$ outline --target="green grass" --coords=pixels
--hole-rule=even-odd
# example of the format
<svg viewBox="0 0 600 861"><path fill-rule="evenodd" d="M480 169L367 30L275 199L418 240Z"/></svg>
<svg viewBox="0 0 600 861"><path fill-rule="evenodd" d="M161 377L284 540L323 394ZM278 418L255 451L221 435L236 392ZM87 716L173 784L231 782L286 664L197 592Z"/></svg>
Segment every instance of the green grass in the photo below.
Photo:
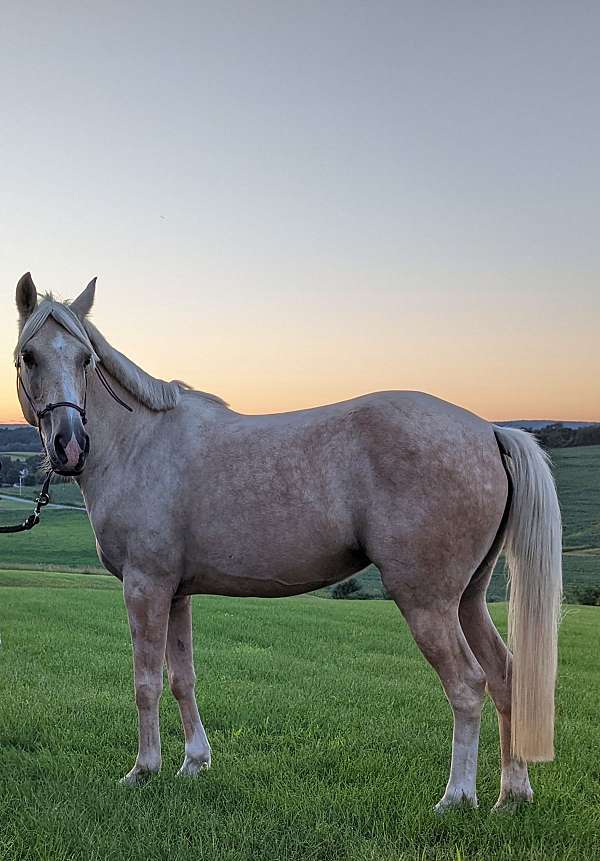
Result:
<svg viewBox="0 0 600 861"><path fill-rule="evenodd" d="M10 535L0 535L0 567L33 567L42 566L46 568L73 568L90 570L99 569L100 565L95 549L95 541L92 530L85 512L53 509L45 509L39 524L32 531ZM16 502L0 499L0 525L20 523L32 510L32 503L28 501Z"/></svg>
<svg viewBox="0 0 600 861"><path fill-rule="evenodd" d="M553 453L556 472L557 485L561 502L564 526L564 547L569 552L593 551L600 557L600 446L589 447L557 450Z"/></svg>
<svg viewBox="0 0 600 861"><path fill-rule="evenodd" d="M78 485L73 481L66 481L58 482L55 477L52 483L50 489L51 502L67 505L83 506L84 502ZM33 499L37 497L41 489L41 485L32 487L23 486L22 493L23 498ZM14 488L12 493L9 488L2 488L0 492L13 496L18 494L18 489Z"/></svg>
<svg viewBox="0 0 600 861"><path fill-rule="evenodd" d="M416 861L537 861L598 859L600 852L600 768L598 764L598 719L597 655L600 649L600 608L571 609L563 622L558 708L557 761L531 770L536 802L512 816L489 813L499 786L497 727L491 704L484 708L479 781L480 809L435 816L430 808L443 792L450 760L451 715L436 677L419 654L396 608L389 602L321 601L311 597L276 601L242 600L203 597L194 599L196 658L200 707L213 748L215 765L195 782L174 778L183 753L177 708L168 690L162 700L163 773L142 791L117 788L116 779L132 765L136 744L136 719L132 692L129 635L118 582L110 578L0 571L0 692L0 858L4 861L100 861L105 859L219 861ZM505 608L497 605L493 614L504 628Z"/></svg>

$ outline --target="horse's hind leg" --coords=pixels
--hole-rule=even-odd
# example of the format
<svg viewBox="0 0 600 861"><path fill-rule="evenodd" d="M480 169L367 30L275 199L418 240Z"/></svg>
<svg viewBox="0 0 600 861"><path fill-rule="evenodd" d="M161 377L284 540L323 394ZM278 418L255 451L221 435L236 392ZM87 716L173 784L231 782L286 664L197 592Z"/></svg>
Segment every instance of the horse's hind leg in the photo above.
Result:
<svg viewBox="0 0 600 861"><path fill-rule="evenodd" d="M172 692L178 702L185 739L185 758L178 775L195 776L200 770L210 767L211 755L210 746L200 718L195 696L195 686L196 678L193 661L191 597L175 597L172 602L169 617L166 654L169 684Z"/></svg>
<svg viewBox="0 0 600 861"><path fill-rule="evenodd" d="M533 794L529 781L527 764L511 757L510 750L511 728L511 656L490 617L485 600L485 594L497 557L497 550L482 565L462 596L459 609L460 623L470 646L484 670L487 680L487 687L498 713L502 765L500 794L495 809L516 801L531 801Z"/></svg>
<svg viewBox="0 0 600 861"><path fill-rule="evenodd" d="M460 627L456 603L441 600L415 604L415 591L409 592L396 588L393 577L389 579L384 575L384 581L403 614L420 649L439 676L453 711L454 723L451 770L444 796L435 808L439 813L448 807L464 804L477 807L476 778L481 711L485 693L485 674L474 656Z"/></svg>

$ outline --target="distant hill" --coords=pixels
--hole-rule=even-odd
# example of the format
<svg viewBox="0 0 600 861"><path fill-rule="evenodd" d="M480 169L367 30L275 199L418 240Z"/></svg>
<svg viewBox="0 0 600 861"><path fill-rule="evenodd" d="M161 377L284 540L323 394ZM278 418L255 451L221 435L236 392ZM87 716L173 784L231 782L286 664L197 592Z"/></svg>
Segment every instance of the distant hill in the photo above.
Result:
<svg viewBox="0 0 600 861"><path fill-rule="evenodd" d="M495 423L501 426L526 430L534 434L540 442L546 449L553 448L563 448L581 446L600 445L600 423L564 421L526 420L514 420L516 421L500 422Z"/></svg>
<svg viewBox="0 0 600 861"><path fill-rule="evenodd" d="M573 421L529 420L522 419L495 423L503 427L520 428L534 433L545 448L562 448L578 446L600 445L600 423ZM12 425L0 425L0 453L37 452L41 450L39 437L36 429L26 424L16 424Z"/></svg>
<svg viewBox="0 0 600 861"><path fill-rule="evenodd" d="M558 426L566 428L575 429L593 426L598 423L590 422L574 421L552 420L516 420L495 422L493 423L504 427L519 428L531 431L536 431L544 429L550 426L556 427Z"/></svg>
<svg viewBox="0 0 600 861"><path fill-rule="evenodd" d="M0 426L0 453L5 452L39 452L41 449L39 437L37 429L26 424L17 424L13 425L6 425Z"/></svg>
<svg viewBox="0 0 600 861"><path fill-rule="evenodd" d="M539 441L546 449L555 448L563 448L581 446L591 446L600 445L600 424L597 424L573 428L566 425L558 424L549 426L533 432Z"/></svg>

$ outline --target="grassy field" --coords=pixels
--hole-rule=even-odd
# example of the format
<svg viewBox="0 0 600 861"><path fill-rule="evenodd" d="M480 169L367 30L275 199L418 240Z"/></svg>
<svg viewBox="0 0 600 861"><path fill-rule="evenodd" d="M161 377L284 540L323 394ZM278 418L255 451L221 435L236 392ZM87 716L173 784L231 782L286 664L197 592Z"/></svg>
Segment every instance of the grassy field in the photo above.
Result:
<svg viewBox="0 0 600 861"><path fill-rule="evenodd" d="M564 578L567 597L574 600L577 589L592 585L600 585L600 446L591 446L571 449L557 449L552 453L564 522ZM100 570L92 531L83 513L46 510L41 525L32 533L0 539L0 567L46 567L68 569ZM73 483L53 484L51 492L53 501L64 504L83 505L78 486ZM0 501L0 524L17 522L31 505ZM362 592L374 596L382 596L381 582L377 570L372 567L359 577ZM491 585L487 598L492 601L504 600L506 593L504 572L500 564ZM39 490L35 488L23 488L23 493L33 498Z"/></svg>
<svg viewBox="0 0 600 861"><path fill-rule="evenodd" d="M68 569L101 570L95 550L94 536L85 512L54 509L47 509L43 512L41 522L32 531L11 535L0 535L0 567L35 567ZM32 510L32 503L27 501L15 502L0 499L0 525L17 523L23 520Z"/></svg>
<svg viewBox="0 0 600 861"><path fill-rule="evenodd" d="M489 813L500 786L496 718L490 703L484 708L479 781L480 809L435 816L430 809L443 791L449 768L451 715L435 675L420 656L396 608L389 602L321 601L312 597L273 601L194 598L196 656L200 707L214 751L214 768L192 783L174 777L183 753L177 708L167 689L161 707L164 764L162 774L142 790L123 790L115 781L132 765L136 744L129 635L118 582L102 577L1 571L0 596L0 857L4 861L98 861L108 859L195 861L461 861L584 861L600 858L600 790L597 656L600 650L600 608L579 607L568 612L562 627L556 763L532 768L536 802L512 816ZM503 628L506 610L499 604L492 613Z"/></svg>
<svg viewBox="0 0 600 861"><path fill-rule="evenodd" d="M80 506L84 506L84 501L78 486L75 482L69 481L58 482L55 478L51 486L51 499L53 503ZM34 499L39 493L41 487L30 487L24 486L22 489L22 498ZM9 488L3 488L1 492L11 495ZM19 493L16 488L13 493Z"/></svg>

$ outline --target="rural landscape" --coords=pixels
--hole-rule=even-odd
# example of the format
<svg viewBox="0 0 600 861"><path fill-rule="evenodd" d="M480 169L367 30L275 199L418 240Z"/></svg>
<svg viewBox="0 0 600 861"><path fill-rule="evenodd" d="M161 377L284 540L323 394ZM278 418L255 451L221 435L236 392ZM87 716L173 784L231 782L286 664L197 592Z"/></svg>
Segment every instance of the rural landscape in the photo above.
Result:
<svg viewBox="0 0 600 861"><path fill-rule="evenodd" d="M2 3L2 198L0 232L0 861L600 861L600 289L599 194L600 3L327 2L217 2L51 3Z"/></svg>
<svg viewBox="0 0 600 861"><path fill-rule="evenodd" d="M431 807L443 790L449 757L450 711L437 680L419 653L393 602L384 600L322 600L326 598L385 598L376 569L370 569L338 587L309 596L273 601L194 597L194 621L199 702L213 749L213 768L194 782L175 778L183 746L177 706L167 689L162 698L163 770L142 792L128 792L115 785L135 749L136 722L132 696L130 640L119 583L99 568L92 533L75 483L53 485L52 501L66 507L47 509L35 532L3 537L0 558L0 690L11 692L3 701L0 734L0 858L72 861L79 859L210 859L216 861L285 861L291 859L390 861L498 861L598 858L600 817L597 721L597 656L600 650L600 608L582 604L598 604L600 580L600 445L551 449L564 519L565 612L561 631L556 762L531 768L535 803L513 815L490 813L500 783L497 726L493 704L485 704L480 755L479 808L435 816ZM37 487L27 485L2 489L1 524L16 522L27 514ZM499 569L489 591L492 614L502 633L506 633L505 581ZM36 453L0 452L21 465Z"/></svg>

